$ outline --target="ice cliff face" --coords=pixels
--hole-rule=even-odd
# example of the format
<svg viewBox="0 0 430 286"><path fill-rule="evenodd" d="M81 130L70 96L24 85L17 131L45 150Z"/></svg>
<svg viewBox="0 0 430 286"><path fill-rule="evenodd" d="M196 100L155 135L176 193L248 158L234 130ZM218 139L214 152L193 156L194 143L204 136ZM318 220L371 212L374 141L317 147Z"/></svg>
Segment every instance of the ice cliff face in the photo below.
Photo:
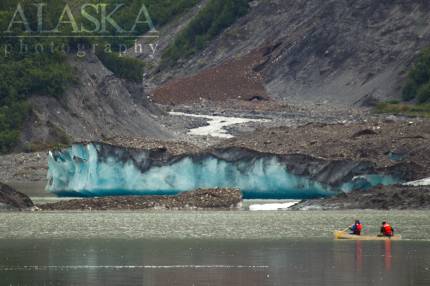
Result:
<svg viewBox="0 0 430 286"><path fill-rule="evenodd" d="M268 154L242 149L213 150L202 153L176 156L170 154L165 150L146 150L128 149L100 143L90 143L88 144L75 144L71 147L62 151L51 152L49 156L48 184L47 190L62 195L93 196L144 194L174 194L201 188L232 187L242 189L245 198L307 198L329 196L341 191L347 191L358 188L364 189L379 184L391 184L397 182L393 177L375 174L371 165L364 163L336 162L336 164L300 155L283 156Z"/></svg>

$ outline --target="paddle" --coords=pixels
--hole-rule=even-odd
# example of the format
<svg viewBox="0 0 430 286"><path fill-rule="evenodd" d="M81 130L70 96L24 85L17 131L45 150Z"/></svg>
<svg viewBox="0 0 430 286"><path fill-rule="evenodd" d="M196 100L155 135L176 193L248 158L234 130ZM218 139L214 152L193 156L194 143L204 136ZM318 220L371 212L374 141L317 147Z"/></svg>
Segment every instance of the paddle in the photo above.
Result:
<svg viewBox="0 0 430 286"><path fill-rule="evenodd" d="M349 227L346 228L340 232L345 232L351 228Z"/></svg>
<svg viewBox="0 0 430 286"><path fill-rule="evenodd" d="M345 232L351 228L349 226L343 230L340 230L340 232Z"/></svg>

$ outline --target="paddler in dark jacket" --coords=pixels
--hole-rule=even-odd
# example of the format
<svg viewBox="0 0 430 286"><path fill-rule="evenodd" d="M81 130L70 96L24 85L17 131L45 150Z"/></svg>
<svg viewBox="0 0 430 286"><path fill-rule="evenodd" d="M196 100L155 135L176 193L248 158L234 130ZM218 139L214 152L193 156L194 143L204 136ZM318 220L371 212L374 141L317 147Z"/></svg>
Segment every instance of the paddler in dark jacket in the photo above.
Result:
<svg viewBox="0 0 430 286"><path fill-rule="evenodd" d="M350 230L353 232L350 234L357 235L361 235L362 227L362 225L359 220L356 220L354 224L350 227Z"/></svg>

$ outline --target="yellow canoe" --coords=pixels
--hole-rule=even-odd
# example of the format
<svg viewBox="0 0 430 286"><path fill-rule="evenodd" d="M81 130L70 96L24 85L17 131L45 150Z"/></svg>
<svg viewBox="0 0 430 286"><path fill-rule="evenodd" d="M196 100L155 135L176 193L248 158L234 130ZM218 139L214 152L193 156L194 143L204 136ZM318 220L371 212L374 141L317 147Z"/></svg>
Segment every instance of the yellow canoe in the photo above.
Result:
<svg viewBox="0 0 430 286"><path fill-rule="evenodd" d="M373 235L363 235L357 236L359 235L353 235L348 233L344 231L335 231L334 234L335 239L344 240L401 240L401 236L400 235L396 235L392 237L388 237Z"/></svg>

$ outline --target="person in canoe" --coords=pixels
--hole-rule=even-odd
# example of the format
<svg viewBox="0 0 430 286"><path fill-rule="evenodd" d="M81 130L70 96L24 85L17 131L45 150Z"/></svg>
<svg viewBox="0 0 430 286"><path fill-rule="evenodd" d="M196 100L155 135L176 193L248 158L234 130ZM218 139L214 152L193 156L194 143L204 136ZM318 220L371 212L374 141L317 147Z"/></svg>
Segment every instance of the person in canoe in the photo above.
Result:
<svg viewBox="0 0 430 286"><path fill-rule="evenodd" d="M386 222L384 221L381 226L380 231L380 236L390 237L394 236L394 230L392 226Z"/></svg>
<svg viewBox="0 0 430 286"><path fill-rule="evenodd" d="M353 225L349 227L349 229L351 232L351 234L356 235L361 235L361 232L363 227L359 220L356 220L354 224Z"/></svg>

